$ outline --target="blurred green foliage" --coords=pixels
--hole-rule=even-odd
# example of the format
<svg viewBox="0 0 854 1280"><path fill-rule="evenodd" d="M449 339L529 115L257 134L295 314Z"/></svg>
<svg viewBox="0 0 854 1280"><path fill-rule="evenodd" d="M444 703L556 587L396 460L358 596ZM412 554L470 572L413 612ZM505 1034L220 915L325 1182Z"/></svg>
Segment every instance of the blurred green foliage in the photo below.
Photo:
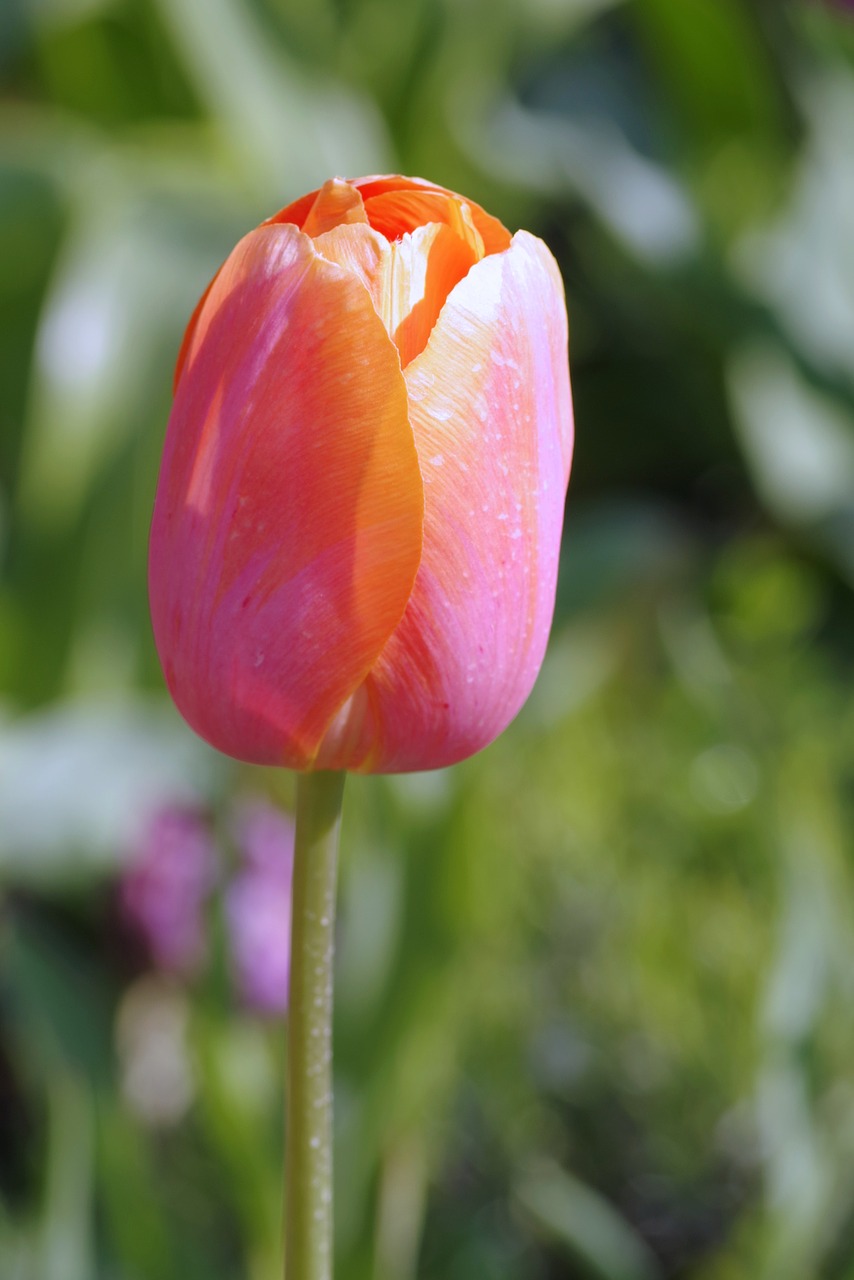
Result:
<svg viewBox="0 0 854 1280"><path fill-rule="evenodd" d="M232 799L265 790L289 804L288 782L231 766L196 743L167 705L146 617L146 537L177 343L197 296L234 241L257 221L333 173L416 172L472 195L507 222L543 234L559 257L567 285L578 439L554 638L539 684L518 722L485 754L446 774L351 781L347 798L336 1031L338 1272L342 1280L852 1280L854 1276L854 706L851 699L854 556L854 21L849 8L804 0L279 0L7 0L0 9L0 964L0 1274L9 1280L271 1280L279 1268L282 1031L237 1007L211 915L212 965L189 988L150 973L117 913L115 884L144 817L159 805L192 803L210 812L226 843Z"/></svg>

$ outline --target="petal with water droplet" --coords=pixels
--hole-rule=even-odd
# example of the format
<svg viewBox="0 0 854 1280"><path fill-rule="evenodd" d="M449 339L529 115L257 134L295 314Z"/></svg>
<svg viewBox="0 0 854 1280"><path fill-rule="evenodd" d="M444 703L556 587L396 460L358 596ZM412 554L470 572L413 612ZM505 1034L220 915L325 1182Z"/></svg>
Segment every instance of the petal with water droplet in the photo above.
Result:
<svg viewBox="0 0 854 1280"><path fill-rule="evenodd" d="M422 561L405 615L368 677L363 758L351 767L382 771L428 768L453 763L486 745L508 724L526 699L541 664L553 612L563 507L573 445L564 292L555 261L540 240L520 231L508 252L484 257L451 292L425 349L405 370L412 425L425 476L425 517ZM488 405L487 422L480 421L479 404ZM429 460L441 453L443 466L429 467Z"/></svg>

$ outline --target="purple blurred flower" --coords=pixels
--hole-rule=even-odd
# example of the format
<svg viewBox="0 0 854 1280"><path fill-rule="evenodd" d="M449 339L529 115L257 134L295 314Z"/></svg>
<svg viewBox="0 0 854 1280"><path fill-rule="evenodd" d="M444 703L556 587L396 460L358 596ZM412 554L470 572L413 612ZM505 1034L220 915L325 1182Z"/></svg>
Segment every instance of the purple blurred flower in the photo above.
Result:
<svg viewBox="0 0 854 1280"><path fill-rule="evenodd" d="M217 877L217 854L211 834L201 815L193 811L176 807L165 807L152 815L141 834L120 887L120 901L125 914L146 941L156 966L166 970L187 974L197 971L205 957L204 906Z"/></svg>
<svg viewBox="0 0 854 1280"><path fill-rule="evenodd" d="M257 1012L281 1015L287 1008L290 961L291 885L294 843L294 825L289 817L265 802L258 800L245 805L237 818L236 835L244 866L231 883L226 896L226 917L231 943L235 980L242 999Z"/></svg>
<svg viewBox="0 0 854 1280"><path fill-rule="evenodd" d="M238 812L235 822L236 839L243 861L253 870L269 875L272 879L283 880L290 884L293 858L295 829L293 820L289 815L260 798L244 802Z"/></svg>
<svg viewBox="0 0 854 1280"><path fill-rule="evenodd" d="M290 884L268 883L263 876L248 870L238 876L228 889L226 909L232 944L235 976L239 991L246 1004L260 1012L273 1014L282 1013L287 1009L290 957L291 905Z"/></svg>

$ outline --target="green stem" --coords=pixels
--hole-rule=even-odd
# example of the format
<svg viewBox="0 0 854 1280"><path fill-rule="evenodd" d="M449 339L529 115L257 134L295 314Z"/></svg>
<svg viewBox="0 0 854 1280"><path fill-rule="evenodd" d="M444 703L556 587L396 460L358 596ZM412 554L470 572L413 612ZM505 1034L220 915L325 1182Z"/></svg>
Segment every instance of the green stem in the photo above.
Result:
<svg viewBox="0 0 854 1280"><path fill-rule="evenodd" d="M285 1280L332 1280L333 1163L332 1144L332 1040L333 972L336 884L344 773L321 772L298 775L296 833L292 901L291 961L288 1027L286 1133L285 1217Z"/></svg>

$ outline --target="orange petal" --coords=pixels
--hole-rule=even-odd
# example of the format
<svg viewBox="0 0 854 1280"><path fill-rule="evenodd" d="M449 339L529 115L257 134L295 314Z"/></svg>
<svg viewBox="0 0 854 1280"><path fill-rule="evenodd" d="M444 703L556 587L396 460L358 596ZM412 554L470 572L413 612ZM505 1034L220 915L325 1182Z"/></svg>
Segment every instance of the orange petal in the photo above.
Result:
<svg viewBox="0 0 854 1280"><path fill-rule="evenodd" d="M490 254L507 250L511 241L510 234L500 221L487 213L477 204L446 189L417 178L410 178L397 175L385 175L354 180L352 185L360 190L372 223L381 231L386 226L392 233L398 225L391 211L396 207L404 224L413 217L419 197L442 196L468 206L473 224L482 239L485 254ZM379 197L413 197L412 201L404 200L396 206L391 200L387 206L378 201ZM439 202L428 200L419 207L425 212L442 208ZM432 219L424 215L419 221L426 222ZM369 202L374 200L378 202L369 209ZM401 230L411 229L406 225L401 225ZM434 220L447 221L444 216ZM375 211L376 223L370 209Z"/></svg>
<svg viewBox="0 0 854 1280"><path fill-rule="evenodd" d="M318 191L313 191L301 197L279 211L261 224L262 226L286 224L293 224L301 229L318 195Z"/></svg>
<svg viewBox="0 0 854 1280"><path fill-rule="evenodd" d="M454 200L450 202L448 225L466 244L470 249L476 261L480 260L485 254L483 239L474 222L471 208L466 201Z"/></svg>
<svg viewBox="0 0 854 1280"><path fill-rule="evenodd" d="M367 223L368 219L361 196L358 190L339 177L327 181L319 190L302 226L302 230L313 237L328 231L343 224Z"/></svg>
<svg viewBox="0 0 854 1280"><path fill-rule="evenodd" d="M368 177L352 180L347 184L360 192L363 201L392 193L432 194L452 198L459 203L465 203L470 211L471 220L482 240L484 254L500 252L508 248L511 240L510 234L500 221L487 213L479 205L448 190L419 178L412 178L399 175L375 175ZM302 228L319 194L315 191L300 198L276 213L262 225L272 225L290 223ZM378 216L394 233L394 225L389 217L383 218L381 205ZM441 208L437 203L433 208ZM408 216L411 222L411 209Z"/></svg>
<svg viewBox="0 0 854 1280"><path fill-rule="evenodd" d="M382 313L384 291L390 247L386 239L366 224L341 225L314 238L315 251L327 260L346 268L357 276L368 290L378 314Z"/></svg>
<svg viewBox="0 0 854 1280"><path fill-rule="evenodd" d="M487 745L515 715L530 691L544 653L553 610L564 499L573 445L564 294L556 264L544 244L526 233L517 234L508 253L484 257L451 292L425 349L406 369L411 419L424 477L425 515L422 561L406 613L365 683L359 767L366 771L410 770L448 765Z"/></svg>
<svg viewBox="0 0 854 1280"><path fill-rule="evenodd" d="M393 192L372 198L364 206L372 226L393 243L407 233L415 231L433 223L447 225L466 245L477 262L484 254L484 241L474 222L472 211L466 202L444 192Z"/></svg>
<svg viewBox="0 0 854 1280"><path fill-rule="evenodd" d="M156 643L175 702L191 725L220 750L249 761L309 768L332 721L361 683L403 614L420 560L424 495L397 352L356 276L317 255L312 241L290 225L268 225L253 232L237 246L211 287L192 333L167 435L151 534L150 591Z"/></svg>
<svg viewBox="0 0 854 1280"><path fill-rule="evenodd" d="M416 230L391 244L376 231L364 226L341 226L316 238L315 247L325 257L355 271L369 290L377 310L400 352L401 365L405 367L425 346L447 296L477 260L475 248L445 224L431 223Z"/></svg>
<svg viewBox="0 0 854 1280"><path fill-rule="evenodd" d="M401 363L404 368L424 349L447 297L456 284L464 277L477 260L476 253L469 242L462 239L448 226L439 223L421 227L392 244L386 261L388 266L383 298L382 317L400 352Z"/></svg>
<svg viewBox="0 0 854 1280"><path fill-rule="evenodd" d="M439 192L398 191L366 199L364 207L371 225L391 241L398 239L404 234L432 222L449 224L452 215L453 197Z"/></svg>

